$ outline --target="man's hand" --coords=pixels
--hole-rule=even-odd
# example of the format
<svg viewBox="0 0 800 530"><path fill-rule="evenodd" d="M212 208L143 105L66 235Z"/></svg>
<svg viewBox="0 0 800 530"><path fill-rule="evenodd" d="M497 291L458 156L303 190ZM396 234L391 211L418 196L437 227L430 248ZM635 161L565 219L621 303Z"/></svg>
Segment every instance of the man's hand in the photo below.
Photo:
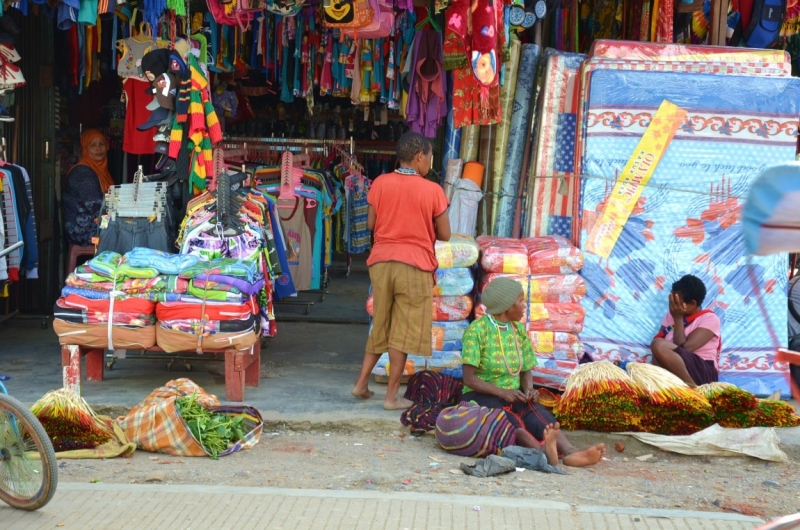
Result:
<svg viewBox="0 0 800 530"><path fill-rule="evenodd" d="M669 309L670 313L675 321L682 319L686 316L687 312L686 305L682 302L677 294L670 293L669 298Z"/></svg>
<svg viewBox="0 0 800 530"><path fill-rule="evenodd" d="M519 390L500 390L498 397L509 403L517 403L515 402L523 403L527 402L526 394Z"/></svg>

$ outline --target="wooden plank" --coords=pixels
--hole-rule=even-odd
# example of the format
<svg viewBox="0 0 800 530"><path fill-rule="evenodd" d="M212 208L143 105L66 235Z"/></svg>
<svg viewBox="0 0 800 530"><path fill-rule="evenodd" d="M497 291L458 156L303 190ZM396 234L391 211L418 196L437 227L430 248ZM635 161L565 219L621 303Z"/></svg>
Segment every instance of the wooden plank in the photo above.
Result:
<svg viewBox="0 0 800 530"><path fill-rule="evenodd" d="M104 378L104 349L90 349L85 350L86 360L86 372L87 380L92 381L102 381Z"/></svg>
<svg viewBox="0 0 800 530"><path fill-rule="evenodd" d="M260 382L261 352L261 341L260 337L252 347L249 355L245 353L245 357L248 359L248 363L245 369L245 386L258 387Z"/></svg>
<svg viewBox="0 0 800 530"><path fill-rule="evenodd" d="M62 361L63 388L71 391L77 395L81 394L81 354L80 347L75 345L61 345Z"/></svg>

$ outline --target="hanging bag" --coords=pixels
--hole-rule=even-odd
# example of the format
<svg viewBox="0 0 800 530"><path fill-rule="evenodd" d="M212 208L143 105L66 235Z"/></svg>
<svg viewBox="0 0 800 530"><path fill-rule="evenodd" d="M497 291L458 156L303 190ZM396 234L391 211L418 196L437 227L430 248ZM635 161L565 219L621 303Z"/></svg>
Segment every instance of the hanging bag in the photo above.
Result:
<svg viewBox="0 0 800 530"><path fill-rule="evenodd" d="M324 21L327 26L332 28L351 29L361 29L371 24L375 16L369 0L331 0L330 5L323 7Z"/></svg>
<svg viewBox="0 0 800 530"><path fill-rule="evenodd" d="M388 3L383 0L369 0L370 6L374 15L372 22L366 26L357 30L353 29L345 29L343 33L349 37L367 39L374 39L387 37L391 34L395 21L395 17L392 4Z"/></svg>

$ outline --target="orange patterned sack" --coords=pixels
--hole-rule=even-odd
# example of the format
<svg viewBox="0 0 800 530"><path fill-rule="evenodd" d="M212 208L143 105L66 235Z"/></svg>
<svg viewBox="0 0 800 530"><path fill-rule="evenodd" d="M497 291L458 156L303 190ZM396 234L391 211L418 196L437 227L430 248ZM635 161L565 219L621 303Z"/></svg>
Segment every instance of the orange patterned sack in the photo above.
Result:
<svg viewBox="0 0 800 530"><path fill-rule="evenodd" d="M459 321L468 319L473 309L473 302L471 296L465 295L463 296L433 296L433 321L438 322ZM373 297L370 293L366 303L366 308L369 315L373 317Z"/></svg>
<svg viewBox="0 0 800 530"><path fill-rule="evenodd" d="M578 274L529 276L494 273L489 273L484 275L479 284L480 293L493 280L500 277L505 277L516 281L522 285L524 296L529 303L578 303L586 295L586 286L584 280Z"/></svg>

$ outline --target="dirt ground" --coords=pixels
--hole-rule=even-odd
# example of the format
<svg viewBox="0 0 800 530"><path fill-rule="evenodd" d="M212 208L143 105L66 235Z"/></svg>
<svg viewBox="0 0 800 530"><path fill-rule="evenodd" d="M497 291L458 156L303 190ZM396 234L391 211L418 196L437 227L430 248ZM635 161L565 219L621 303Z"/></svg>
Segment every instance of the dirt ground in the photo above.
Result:
<svg viewBox="0 0 800 530"><path fill-rule="evenodd" d="M791 462L776 464L745 458L689 457L663 452L625 436L576 433L570 437L575 445L604 442L609 446L608 460L590 468L565 468L569 475L552 475L529 471L517 472L494 478L478 479L461 474L459 464L473 460L450 455L438 448L432 433L415 439L401 425L377 424L367 426L305 424L293 425L266 425L261 441L254 448L214 461L209 458L182 458L138 451L131 459L60 461L60 480L70 482L134 483L158 482L162 483L322 489L364 489L533 498L574 504L732 512L768 518L800 511L800 447L783 447ZM617 442L625 444L624 452L618 453L613 446ZM644 462L635 458L650 453L654 457Z"/></svg>

